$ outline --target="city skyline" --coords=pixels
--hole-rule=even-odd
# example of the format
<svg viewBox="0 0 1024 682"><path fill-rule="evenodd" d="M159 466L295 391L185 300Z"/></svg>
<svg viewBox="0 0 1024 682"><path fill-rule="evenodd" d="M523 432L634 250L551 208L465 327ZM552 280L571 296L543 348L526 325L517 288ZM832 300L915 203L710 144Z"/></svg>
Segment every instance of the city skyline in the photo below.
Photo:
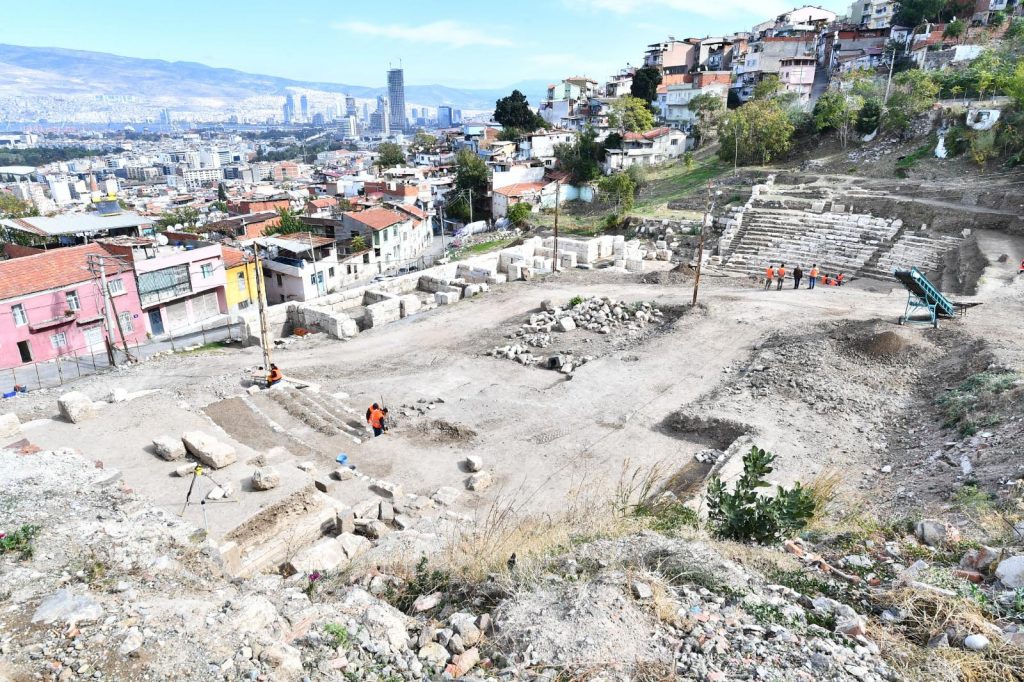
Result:
<svg viewBox="0 0 1024 682"><path fill-rule="evenodd" d="M642 60L642 46L674 34L678 38L731 33L800 4L778 0L722 0L712 3L689 0L563 0L554 3L526 2L518 14L488 21L477 3L453 2L440 8L409 2L396 3L398 21L383 21L370 14L336 18L337 7L325 0L313 0L307 12L281 16L280 5L254 0L248 12L238 13L229 5L203 3L187 0L175 6L185 17L193 7L197 21L168 22L156 16L166 9L114 0L110 12L81 15L48 11L43 6L21 5L8 11L15 18L0 29L0 43L96 51L138 58L186 61L286 78L376 86L386 85L387 69L403 64L406 85L442 84L457 87L481 88L502 87L524 80L556 79L575 74L603 79L629 63L636 65ZM288 49L251 50L254 40L271 44L289 43ZM850 3L833 0L817 3L833 11L844 12ZM536 22L531 6L544 10L545 22ZM110 31L110 16L117 16L120 30ZM322 58L327 44L336 58Z"/></svg>

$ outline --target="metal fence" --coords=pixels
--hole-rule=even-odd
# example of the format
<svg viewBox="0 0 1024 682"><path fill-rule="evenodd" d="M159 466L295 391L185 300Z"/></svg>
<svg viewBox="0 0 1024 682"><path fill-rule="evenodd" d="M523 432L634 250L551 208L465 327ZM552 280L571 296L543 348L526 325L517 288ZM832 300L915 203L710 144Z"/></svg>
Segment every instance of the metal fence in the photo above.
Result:
<svg viewBox="0 0 1024 682"><path fill-rule="evenodd" d="M109 357L105 349L78 348L69 350L57 358L49 361L26 363L13 368L0 370L0 392L6 398L16 397L17 394L66 385L82 377L109 371L112 367ZM165 335L143 343L129 342L127 356L122 346L118 345L114 351L114 362L119 366L146 359L163 352L187 352L211 343L227 341L244 341L245 330L243 323L220 320L214 323L201 324L198 329L190 328L183 333Z"/></svg>

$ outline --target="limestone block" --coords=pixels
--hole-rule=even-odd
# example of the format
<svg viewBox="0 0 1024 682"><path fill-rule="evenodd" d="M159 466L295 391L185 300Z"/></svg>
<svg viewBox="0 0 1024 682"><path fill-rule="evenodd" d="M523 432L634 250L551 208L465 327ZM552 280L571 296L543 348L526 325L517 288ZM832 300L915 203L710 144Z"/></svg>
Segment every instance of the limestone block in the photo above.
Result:
<svg viewBox="0 0 1024 682"><path fill-rule="evenodd" d="M21 435L21 428L20 421L17 415L12 413L0 415L0 438L14 438Z"/></svg>
<svg viewBox="0 0 1024 682"><path fill-rule="evenodd" d="M459 294L454 292L437 292L435 295L435 300L438 305L450 305L458 302L459 298Z"/></svg>
<svg viewBox="0 0 1024 682"><path fill-rule="evenodd" d="M523 278L522 270L522 266L517 264L510 264L507 269L507 276L509 281L517 281Z"/></svg>
<svg viewBox="0 0 1024 682"><path fill-rule="evenodd" d="M413 294L400 297L400 316L404 318L419 311L421 307L421 302L418 296Z"/></svg>
<svg viewBox="0 0 1024 682"><path fill-rule="evenodd" d="M483 462L482 457L471 455L466 457L464 463L467 471L473 473L481 471L483 467Z"/></svg>
<svg viewBox="0 0 1024 682"><path fill-rule="evenodd" d="M73 423L78 423L94 417L97 412L97 407L86 395L80 392L70 392L61 396L58 400L58 405L60 413L65 419Z"/></svg>
<svg viewBox="0 0 1024 682"><path fill-rule="evenodd" d="M185 446L181 439L170 436L164 435L153 439L152 444L157 454L165 460L171 461L180 459L184 457L186 453Z"/></svg>
<svg viewBox="0 0 1024 682"><path fill-rule="evenodd" d="M351 509L344 509L336 512L335 523L335 532L340 536L347 534L353 534L355 531L355 512Z"/></svg>
<svg viewBox="0 0 1024 682"><path fill-rule="evenodd" d="M342 544L335 537L327 537L300 551L288 561L286 567L290 573L308 573L313 571L334 570L348 563L348 557Z"/></svg>
<svg viewBox="0 0 1024 682"><path fill-rule="evenodd" d="M472 491L481 491L490 486L493 482L493 477L491 473L487 471L482 471L475 473L468 478L466 484L467 488Z"/></svg>
<svg viewBox="0 0 1024 682"><path fill-rule="evenodd" d="M371 547L370 543L365 537L346 532L338 536L336 540L343 549L346 557L350 560L354 558Z"/></svg>
<svg viewBox="0 0 1024 682"><path fill-rule="evenodd" d="M556 329L561 332L570 332L575 330L577 326L572 317L566 316L560 318L557 323Z"/></svg>
<svg viewBox="0 0 1024 682"><path fill-rule="evenodd" d="M223 468L237 461L237 456L233 447L217 440L204 432L196 431L191 431L183 434L182 439L189 453L195 457L206 466L215 469Z"/></svg>

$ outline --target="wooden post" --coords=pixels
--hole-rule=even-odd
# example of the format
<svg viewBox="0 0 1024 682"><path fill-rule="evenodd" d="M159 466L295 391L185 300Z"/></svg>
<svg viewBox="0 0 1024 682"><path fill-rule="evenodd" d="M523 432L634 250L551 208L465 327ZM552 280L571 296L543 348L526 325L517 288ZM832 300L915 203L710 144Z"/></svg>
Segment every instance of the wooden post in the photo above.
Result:
<svg viewBox="0 0 1024 682"><path fill-rule="evenodd" d="M698 298L698 293L703 255L704 240L705 230L710 219L711 214L713 210L713 205L711 189L711 181L708 180L707 190L706 209L702 221L699 236L699 240L697 261L692 301L692 305L696 305Z"/></svg>

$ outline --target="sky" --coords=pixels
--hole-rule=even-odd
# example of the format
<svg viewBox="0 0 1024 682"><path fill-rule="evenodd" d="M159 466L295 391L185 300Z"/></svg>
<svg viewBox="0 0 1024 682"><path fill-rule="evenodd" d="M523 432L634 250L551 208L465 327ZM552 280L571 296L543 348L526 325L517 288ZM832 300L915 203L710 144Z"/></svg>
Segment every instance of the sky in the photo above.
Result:
<svg viewBox="0 0 1024 682"><path fill-rule="evenodd" d="M731 34L799 5L791 0L522 0L498 3L463 0L392 0L373 2L346 0L307 0L293 5L279 0L178 0L171 2L105 0L84 4L62 0L51 2L7 2L0 25L0 42L19 45L57 47L105 52L133 57L193 62L294 79L371 86L384 86L389 65L404 67L406 84L436 84L470 88L499 88L523 80L556 80L573 75L585 75L601 81L628 64L641 64L645 45L667 38ZM818 5L844 14L850 2L818 0Z"/></svg>

